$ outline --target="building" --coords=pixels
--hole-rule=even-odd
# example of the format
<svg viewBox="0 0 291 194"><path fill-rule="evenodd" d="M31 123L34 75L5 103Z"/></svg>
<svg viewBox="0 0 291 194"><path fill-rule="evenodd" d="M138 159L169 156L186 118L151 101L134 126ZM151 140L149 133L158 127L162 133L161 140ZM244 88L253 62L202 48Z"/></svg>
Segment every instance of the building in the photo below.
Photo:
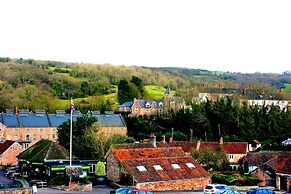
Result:
<svg viewBox="0 0 291 194"><path fill-rule="evenodd" d="M17 157L19 162L19 166L20 172L22 177L26 177L32 179L49 179L55 175L65 174L65 167L69 165L69 152L62 147L56 143L50 140L42 139L24 151L20 153ZM87 163L79 161L73 160L72 162L72 166L81 166L82 170L82 176L87 176L90 167Z"/></svg>
<svg viewBox="0 0 291 194"><path fill-rule="evenodd" d="M196 142L186 141L175 141L169 142L169 146L172 147L182 147L183 151L187 154L189 155L192 150L202 150L206 148L210 148L214 150L220 149L222 152L226 154L229 160L230 164L230 166L234 168L238 168L239 166L239 160L246 156L248 152L248 143L246 142L223 142L223 137L222 139L221 137L220 142L214 142L200 141L200 140Z"/></svg>
<svg viewBox="0 0 291 194"><path fill-rule="evenodd" d="M178 147L166 147L162 148L146 148L124 149L113 149L107 159L107 178L118 183L122 177L132 181L132 185L138 188L142 188L150 190L194 190L203 189L205 185L210 183L210 179L211 175L204 168L200 166L196 160L189 156L186 156L182 149Z"/></svg>
<svg viewBox="0 0 291 194"><path fill-rule="evenodd" d="M63 111L58 111L54 114L48 114L43 111L39 110L34 113L32 113L27 110L17 110L15 114L13 110L8 110L4 113L0 114L0 141L4 142L6 140L12 140L16 141L24 147L25 149L42 139L53 140L51 141L57 142L58 139L57 134L57 127L66 121L70 120L70 114L67 114ZM116 133L124 135L128 134L127 133L127 128L124 120L121 115L115 114L98 114L98 112L89 112L88 114L91 116L95 116L98 120L96 124L100 129L100 131L108 137ZM76 121L78 117L83 115L79 112L75 111L72 116L74 121Z"/></svg>
<svg viewBox="0 0 291 194"><path fill-rule="evenodd" d="M18 160L16 156L23 151L23 147L17 142L16 141L6 140L5 142L0 145L0 166L15 166L18 164Z"/></svg>
<svg viewBox="0 0 291 194"><path fill-rule="evenodd" d="M138 116L141 115L148 115L146 116L161 114L166 113L171 110L173 111L177 111L181 109L184 109L186 106L184 99L182 97L174 96L173 95L172 91L169 86L165 91L164 95L164 99L154 100L148 100L134 99L134 101L126 102L119 106L115 111L115 112L126 115Z"/></svg>

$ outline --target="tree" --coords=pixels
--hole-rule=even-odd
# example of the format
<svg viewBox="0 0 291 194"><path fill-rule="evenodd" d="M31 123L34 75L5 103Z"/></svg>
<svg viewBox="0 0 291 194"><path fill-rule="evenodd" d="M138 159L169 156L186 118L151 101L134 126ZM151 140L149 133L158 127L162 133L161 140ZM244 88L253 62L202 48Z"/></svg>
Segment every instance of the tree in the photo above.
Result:
<svg viewBox="0 0 291 194"><path fill-rule="evenodd" d="M81 116L77 118L77 121L72 121L73 136L72 140L73 144L72 143L73 154L80 159L91 159L92 155L92 147L90 147L86 144L83 143L87 140L85 140L85 132L87 128L92 127L92 126L96 121L97 123L97 118L92 116L84 115ZM68 150L69 150L70 142L70 120L68 120L58 127L58 135L59 143L63 146Z"/></svg>
<svg viewBox="0 0 291 194"><path fill-rule="evenodd" d="M229 170L230 168L229 162L226 155L219 148L215 150L214 150L211 148L204 148L206 149L199 150L195 150L191 151L190 155L195 159L207 170Z"/></svg>

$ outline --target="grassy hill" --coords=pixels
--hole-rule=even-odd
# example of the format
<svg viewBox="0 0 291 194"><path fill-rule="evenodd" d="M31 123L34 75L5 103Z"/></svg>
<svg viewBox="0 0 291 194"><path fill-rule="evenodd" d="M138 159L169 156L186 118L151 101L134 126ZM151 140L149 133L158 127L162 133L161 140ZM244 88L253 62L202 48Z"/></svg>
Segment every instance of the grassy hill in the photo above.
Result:
<svg viewBox="0 0 291 194"><path fill-rule="evenodd" d="M241 88L248 87L251 82L254 91L261 92L263 87L266 93L274 94L278 94L279 88L285 86L284 91L284 95L291 93L291 76L288 74L246 74L223 72L213 72L199 69L179 68L156 68L129 66L116 66L109 64L80 64L49 61L20 60L5 58L0 58L0 110L2 111L8 108L15 108L35 110L38 109L44 109L49 112L53 112L58 109L69 110L70 98L74 99L77 106L84 111L87 109L98 110L102 107L111 108L116 108L119 104L117 100L117 86L120 80L125 79L129 81L133 75L141 78L145 93L144 99L162 99L166 86L170 86L179 95L183 95L192 90L203 92L209 92L209 89L216 88L221 85L225 88ZM291 99L287 96L280 96L280 98Z"/></svg>

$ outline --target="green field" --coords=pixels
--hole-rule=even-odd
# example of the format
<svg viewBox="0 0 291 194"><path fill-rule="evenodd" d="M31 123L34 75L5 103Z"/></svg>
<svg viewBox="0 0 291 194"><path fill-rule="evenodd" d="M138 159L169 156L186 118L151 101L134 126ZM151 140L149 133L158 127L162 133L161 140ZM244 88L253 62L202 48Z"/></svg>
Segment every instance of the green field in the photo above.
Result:
<svg viewBox="0 0 291 194"><path fill-rule="evenodd" d="M285 88L282 90L287 93L291 93L291 84L284 84Z"/></svg>
<svg viewBox="0 0 291 194"><path fill-rule="evenodd" d="M74 99L74 103L75 103L77 107L81 102L81 101L85 101L91 104L100 104L102 101L105 102L108 100L110 101L113 107L114 108L119 106L119 103L117 99L117 86L113 86L113 91L114 89L115 93L105 94L107 95L92 96L81 98ZM144 87L146 95L147 94L148 94L147 99L162 99L164 96L164 92L167 90L163 87L161 87L153 85L149 85ZM61 100L57 99L53 104L56 104L58 109L63 110L65 110L69 108L70 106L70 100Z"/></svg>

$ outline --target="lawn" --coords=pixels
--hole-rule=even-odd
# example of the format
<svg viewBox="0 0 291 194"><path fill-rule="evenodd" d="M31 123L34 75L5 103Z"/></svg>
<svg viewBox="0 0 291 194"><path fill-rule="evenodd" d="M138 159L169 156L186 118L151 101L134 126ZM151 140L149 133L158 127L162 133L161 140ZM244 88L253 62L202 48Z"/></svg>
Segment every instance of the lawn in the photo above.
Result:
<svg viewBox="0 0 291 194"><path fill-rule="evenodd" d="M285 88L282 90L287 93L291 93L291 84L284 84Z"/></svg>
<svg viewBox="0 0 291 194"><path fill-rule="evenodd" d="M153 85L146 85L148 86L144 86L145 92L148 95L147 98L152 99L162 99L164 96L164 94L166 90L164 87Z"/></svg>

